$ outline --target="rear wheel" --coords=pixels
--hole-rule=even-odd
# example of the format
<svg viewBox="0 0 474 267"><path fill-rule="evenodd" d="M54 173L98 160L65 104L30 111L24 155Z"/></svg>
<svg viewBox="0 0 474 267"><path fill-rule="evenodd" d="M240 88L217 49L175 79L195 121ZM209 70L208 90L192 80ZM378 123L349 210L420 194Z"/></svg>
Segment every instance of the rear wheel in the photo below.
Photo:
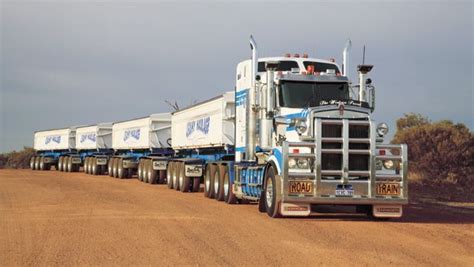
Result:
<svg viewBox="0 0 474 267"><path fill-rule="evenodd" d="M58 160L57 169L57 171L62 171L63 169L63 158L61 155Z"/></svg>
<svg viewBox="0 0 474 267"><path fill-rule="evenodd" d="M84 173L88 174L89 172L88 166L89 158L90 157L86 157L84 160L84 166L83 164L84 172Z"/></svg>
<svg viewBox="0 0 474 267"><path fill-rule="evenodd" d="M41 155L39 162L39 169L43 171L45 170L44 159L43 155L42 157Z"/></svg>
<svg viewBox="0 0 474 267"><path fill-rule="evenodd" d="M173 174L174 162L169 162L167 166L167 185L169 189L173 189Z"/></svg>
<svg viewBox="0 0 474 267"><path fill-rule="evenodd" d="M158 177L158 173L157 171L153 169L153 162L150 158L148 166L148 173L147 177L148 179L148 183L152 184L156 184L157 182Z"/></svg>
<svg viewBox="0 0 474 267"><path fill-rule="evenodd" d="M192 192L199 192L200 190L200 182L201 178L199 177L194 177L193 179Z"/></svg>
<svg viewBox="0 0 474 267"><path fill-rule="evenodd" d="M73 168L72 157L68 156L70 157L65 158L67 159L66 162L66 171L69 172L73 172Z"/></svg>
<svg viewBox="0 0 474 267"><path fill-rule="evenodd" d="M223 186L223 177L221 169L221 165L217 165L216 171L214 177L214 198L218 201L223 201L224 199Z"/></svg>
<svg viewBox="0 0 474 267"><path fill-rule="evenodd" d="M229 204L235 204L237 201L237 199L233 192L232 187L233 189L233 184L230 179L229 174L228 168L229 167L225 166L222 168L224 173L223 180L223 187L224 197L224 201Z"/></svg>
<svg viewBox="0 0 474 267"><path fill-rule="evenodd" d="M143 160L142 171L142 177L143 182L148 183L149 179L148 174L149 176L149 171L150 161L149 159L145 159Z"/></svg>

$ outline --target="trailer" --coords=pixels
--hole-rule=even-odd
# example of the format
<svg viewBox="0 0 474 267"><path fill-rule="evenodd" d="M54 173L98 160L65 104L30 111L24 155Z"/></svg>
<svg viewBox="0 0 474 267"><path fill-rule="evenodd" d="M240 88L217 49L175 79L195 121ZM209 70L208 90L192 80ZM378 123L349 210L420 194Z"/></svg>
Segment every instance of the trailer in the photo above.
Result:
<svg viewBox="0 0 474 267"><path fill-rule="evenodd" d="M76 128L76 147L77 153L81 161L80 165L82 166L85 173L95 175L99 175L107 173L107 163L109 159L113 154L112 143L112 123L99 123L99 124L80 127Z"/></svg>
<svg viewBox="0 0 474 267"><path fill-rule="evenodd" d="M169 188L186 192L198 192L203 175L203 166L212 162L213 170L216 168L218 163L233 158L234 151L235 115L235 97L234 92L228 92L224 94L204 102L173 113L171 126L172 128L172 147L175 153L173 158L169 159L169 163L167 166L167 183Z"/></svg>
<svg viewBox="0 0 474 267"><path fill-rule="evenodd" d="M151 115L146 117L113 123L112 128L112 146L114 153L108 161L108 172L109 176L122 179L132 177L136 174L140 181L151 183L164 183L166 178L166 164L167 160L173 153L171 146L171 117L170 113L160 113Z"/></svg>
<svg viewBox="0 0 474 267"><path fill-rule="evenodd" d="M76 170L75 164L77 163L77 158L70 157L76 153L75 145L76 145L75 139L76 129L78 127L70 127L58 129L42 130L34 132L34 142L33 147L35 151L35 155L30 160L30 168L33 170L50 170L52 166L55 166L56 170L72 172Z"/></svg>

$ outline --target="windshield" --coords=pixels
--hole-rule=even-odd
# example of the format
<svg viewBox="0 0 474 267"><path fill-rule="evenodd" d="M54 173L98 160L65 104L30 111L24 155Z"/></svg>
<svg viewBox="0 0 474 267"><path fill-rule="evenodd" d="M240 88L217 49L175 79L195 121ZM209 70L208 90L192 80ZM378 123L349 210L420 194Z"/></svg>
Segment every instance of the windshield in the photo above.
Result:
<svg viewBox="0 0 474 267"><path fill-rule="evenodd" d="M348 85L347 83L326 83L304 82L290 82L286 81L281 83L279 90L279 102L281 107L296 108L302 108L318 106L320 105L321 101L329 101L333 100L340 101L346 101L350 100Z"/></svg>

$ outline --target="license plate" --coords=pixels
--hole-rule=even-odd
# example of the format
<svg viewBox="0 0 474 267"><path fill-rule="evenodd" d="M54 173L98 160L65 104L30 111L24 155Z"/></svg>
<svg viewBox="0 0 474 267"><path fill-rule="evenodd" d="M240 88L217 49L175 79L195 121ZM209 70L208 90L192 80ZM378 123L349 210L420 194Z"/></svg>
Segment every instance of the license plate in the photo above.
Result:
<svg viewBox="0 0 474 267"><path fill-rule="evenodd" d="M289 184L289 193L291 194L295 194L312 195L313 193L313 182L311 181L290 181Z"/></svg>
<svg viewBox="0 0 474 267"><path fill-rule="evenodd" d="M396 195L400 195L400 184L396 183L378 183L376 187L376 191L377 195L386 195L391 196Z"/></svg>
<svg viewBox="0 0 474 267"><path fill-rule="evenodd" d="M337 196L344 197L351 197L354 195L354 191L352 185L337 185L335 192L336 197Z"/></svg>

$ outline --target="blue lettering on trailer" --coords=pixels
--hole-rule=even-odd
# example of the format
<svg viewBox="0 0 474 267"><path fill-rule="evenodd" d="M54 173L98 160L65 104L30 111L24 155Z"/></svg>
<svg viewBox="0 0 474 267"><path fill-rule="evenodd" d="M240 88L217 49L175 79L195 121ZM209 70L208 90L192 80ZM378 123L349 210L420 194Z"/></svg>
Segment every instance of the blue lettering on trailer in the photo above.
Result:
<svg viewBox="0 0 474 267"><path fill-rule="evenodd" d="M61 141L61 136L57 135L53 136L47 136L45 140L45 144L49 144L51 142L55 142L59 144Z"/></svg>
<svg viewBox="0 0 474 267"><path fill-rule="evenodd" d="M204 118L203 118L193 121L187 123L186 136L187 137L191 136L195 131L198 131L206 135L209 133L210 123L210 117L206 117Z"/></svg>
<svg viewBox="0 0 474 267"><path fill-rule="evenodd" d="M138 140L140 139L140 129L134 129L132 130L126 130L124 133L123 140L126 141L131 138Z"/></svg>
<svg viewBox="0 0 474 267"><path fill-rule="evenodd" d="M86 134L82 134L80 138L80 143L82 143L86 141L87 140L89 140L93 142L96 142L96 134L94 133L90 133Z"/></svg>

